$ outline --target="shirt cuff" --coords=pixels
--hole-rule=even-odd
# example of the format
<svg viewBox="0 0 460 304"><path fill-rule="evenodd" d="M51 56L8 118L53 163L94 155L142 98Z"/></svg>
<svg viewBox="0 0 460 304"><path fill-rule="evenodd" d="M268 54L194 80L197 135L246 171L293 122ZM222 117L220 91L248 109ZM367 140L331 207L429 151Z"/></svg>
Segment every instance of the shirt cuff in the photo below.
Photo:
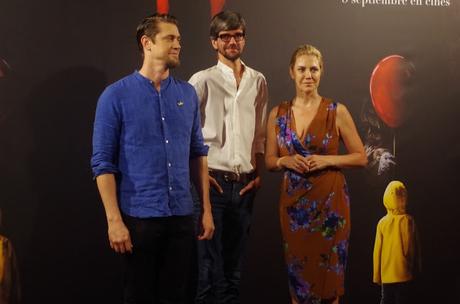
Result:
<svg viewBox="0 0 460 304"><path fill-rule="evenodd" d="M208 155L209 147L210 146L204 145L200 147L198 147L194 149L190 152L190 159L197 158L197 157L206 156Z"/></svg>
<svg viewBox="0 0 460 304"><path fill-rule="evenodd" d="M118 173L118 169L111 163L107 162L103 162L92 168L93 175L93 179L95 179L99 176L103 174L116 174Z"/></svg>

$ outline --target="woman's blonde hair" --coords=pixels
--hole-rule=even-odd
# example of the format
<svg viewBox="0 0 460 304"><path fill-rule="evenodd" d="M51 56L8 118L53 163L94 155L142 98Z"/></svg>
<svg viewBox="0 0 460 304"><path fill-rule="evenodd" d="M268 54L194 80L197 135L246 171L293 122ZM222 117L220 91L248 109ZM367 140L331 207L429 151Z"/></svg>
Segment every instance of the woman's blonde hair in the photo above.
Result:
<svg viewBox="0 0 460 304"><path fill-rule="evenodd" d="M323 58L321 52L315 47L311 45L305 44L303 44L296 48L294 52L291 57L290 63L290 67L291 69L294 67L296 60L299 56L305 55L309 55L316 56L319 62L321 70L322 73L323 71Z"/></svg>

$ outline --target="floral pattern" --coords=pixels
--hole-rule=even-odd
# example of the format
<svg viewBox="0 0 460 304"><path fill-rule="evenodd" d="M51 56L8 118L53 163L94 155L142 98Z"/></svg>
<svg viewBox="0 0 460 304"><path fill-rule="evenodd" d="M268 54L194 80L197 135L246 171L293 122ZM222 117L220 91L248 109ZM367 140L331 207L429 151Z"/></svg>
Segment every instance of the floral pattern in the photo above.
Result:
<svg viewBox="0 0 460 304"><path fill-rule="evenodd" d="M308 199L302 196L295 205L287 208L287 212L290 217L290 228L292 232L298 231L300 229L308 229L313 230L310 228L317 226L321 216L321 210L318 209L318 201L308 201Z"/></svg>
<svg viewBox="0 0 460 304"><path fill-rule="evenodd" d="M310 232L321 232L324 238L329 240L333 238L338 229L342 228L346 225L346 220L336 212L330 210L330 203L334 195L331 193L325 202L323 208L320 208L318 201L309 201L306 197L302 197L292 206L287 207L287 212L290 218L290 228L293 233L301 229L305 229Z"/></svg>
<svg viewBox="0 0 460 304"><path fill-rule="evenodd" d="M319 266L324 268L337 274L338 275L343 275L345 271L347 258L348 254L348 240L343 240L333 246L330 254L320 254L321 260ZM330 261L335 261L333 262Z"/></svg>
<svg viewBox="0 0 460 304"><path fill-rule="evenodd" d="M288 194L292 194L297 191L300 190L307 190L311 189L312 185L312 183L308 181L309 180L305 178L301 175L296 172L292 171L287 171L286 170L285 175L289 182L288 181L288 186L286 190Z"/></svg>
<svg viewBox="0 0 460 304"><path fill-rule="evenodd" d="M333 251L338 257L338 264L337 264L341 269L342 273L345 269L348 255L348 240L343 240L333 247Z"/></svg>
<svg viewBox="0 0 460 304"><path fill-rule="evenodd" d="M326 133L323 139L322 143L322 147L321 151L324 152L322 153L323 155L326 150L327 151L328 146L333 137L329 132L327 133Z"/></svg>
<svg viewBox="0 0 460 304"><path fill-rule="evenodd" d="M336 111L337 107L337 103L333 102L332 102L328 104L327 107L327 111Z"/></svg>
<svg viewBox="0 0 460 304"><path fill-rule="evenodd" d="M344 182L343 190L345 198L345 200L348 207L350 204L350 198L347 184L345 183Z"/></svg>
<svg viewBox="0 0 460 304"><path fill-rule="evenodd" d="M335 235L338 229L343 228L346 222L346 220L337 213L335 212L328 212L326 217L321 228L321 232L324 237L329 240L331 240Z"/></svg>
<svg viewBox="0 0 460 304"><path fill-rule="evenodd" d="M294 258L292 262L287 265L288 275L291 292L293 292L299 304L320 304L321 300L318 296L313 293L311 289L312 285L305 281L304 280L301 274L303 270L303 263L298 260Z"/></svg>
<svg viewBox="0 0 460 304"><path fill-rule="evenodd" d="M278 142L279 147L284 147L288 149L291 149L292 143L292 138L293 134L292 129L288 128L288 124L290 121L286 116L282 116L277 118L277 125L279 129L279 132L277 136Z"/></svg>
<svg viewBox="0 0 460 304"><path fill-rule="evenodd" d="M335 169L326 169L309 174L300 174L286 169L280 203L281 207L280 212L291 296L299 303L319 304L323 299L330 299L344 294L344 274L348 254L349 220L349 199L348 190L342 173ZM305 156L316 154L327 155L338 155L339 139L336 131L335 120L337 104L327 100L323 99L317 114L311 123L305 138L299 138L292 123L291 117L292 111L289 103L283 103L279 106L276 124L277 139L281 156L299 154Z"/></svg>

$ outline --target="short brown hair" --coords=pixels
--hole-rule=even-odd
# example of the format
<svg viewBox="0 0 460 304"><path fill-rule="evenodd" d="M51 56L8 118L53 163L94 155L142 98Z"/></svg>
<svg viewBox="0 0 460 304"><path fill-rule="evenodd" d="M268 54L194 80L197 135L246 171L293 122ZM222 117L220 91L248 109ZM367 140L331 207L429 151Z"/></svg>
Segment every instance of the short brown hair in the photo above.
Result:
<svg viewBox="0 0 460 304"><path fill-rule="evenodd" d="M153 40L159 31L158 24L161 22L174 24L174 25L178 26L178 20L174 16L167 14L160 14L156 13L143 19L137 27L136 33L136 37L139 50L143 55L143 48L141 42L141 38L145 35Z"/></svg>
<svg viewBox="0 0 460 304"><path fill-rule="evenodd" d="M219 13L214 16L211 21L210 28L210 37L214 40L218 38L219 33L222 31L236 30L240 28L242 29L244 34L246 31L246 23L243 17L239 13L232 11L227 10Z"/></svg>

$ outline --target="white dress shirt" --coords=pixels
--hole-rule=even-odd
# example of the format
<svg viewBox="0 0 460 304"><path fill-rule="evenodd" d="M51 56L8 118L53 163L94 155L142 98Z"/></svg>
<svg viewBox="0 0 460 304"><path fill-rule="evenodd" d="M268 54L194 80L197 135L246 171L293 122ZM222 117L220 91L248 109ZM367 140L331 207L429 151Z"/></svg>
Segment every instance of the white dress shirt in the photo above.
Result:
<svg viewBox="0 0 460 304"><path fill-rule="evenodd" d="M255 154L264 152L268 94L266 81L263 74L244 65L244 71L238 88L237 83L232 69L218 60L217 65L194 74L189 81L195 88L199 99L201 116L202 130L205 143L209 146L208 159L208 165L210 169L230 171L237 173L248 173L254 170L256 166L255 159Z"/></svg>

